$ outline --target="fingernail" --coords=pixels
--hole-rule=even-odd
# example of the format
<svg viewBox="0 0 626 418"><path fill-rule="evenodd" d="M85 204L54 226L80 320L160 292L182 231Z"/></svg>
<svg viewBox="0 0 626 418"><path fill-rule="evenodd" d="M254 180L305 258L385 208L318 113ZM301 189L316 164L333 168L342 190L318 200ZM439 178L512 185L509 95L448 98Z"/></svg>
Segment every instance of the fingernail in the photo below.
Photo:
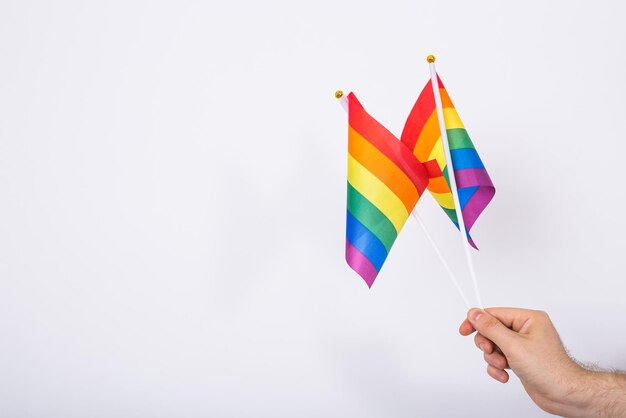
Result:
<svg viewBox="0 0 626 418"><path fill-rule="evenodd" d="M470 315L471 319L476 320L480 319L479 318L482 314L482 310L478 309L473 309L470 313Z"/></svg>
<svg viewBox="0 0 626 418"><path fill-rule="evenodd" d="M480 343L482 344L478 344L480 345L478 346L480 350L484 352L485 351L484 344Z"/></svg>

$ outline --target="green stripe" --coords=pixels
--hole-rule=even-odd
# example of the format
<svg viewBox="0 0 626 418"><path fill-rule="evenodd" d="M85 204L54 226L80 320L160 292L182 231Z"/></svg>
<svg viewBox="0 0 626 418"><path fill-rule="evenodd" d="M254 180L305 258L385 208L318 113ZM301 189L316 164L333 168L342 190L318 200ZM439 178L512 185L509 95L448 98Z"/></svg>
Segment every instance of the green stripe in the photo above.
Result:
<svg viewBox="0 0 626 418"><path fill-rule="evenodd" d="M454 129L447 129L447 133L450 146L450 149L453 150L467 148L473 149L475 148L467 132L464 128L456 128Z"/></svg>
<svg viewBox="0 0 626 418"><path fill-rule="evenodd" d="M467 148L474 149L474 147L469 136L464 128L456 128L454 129L447 129L447 133L450 146L450 149L453 150ZM456 212L454 208L450 209L442 207L447 216L450 218L453 223L457 224L458 220ZM448 174L448 166L444 167L443 173L445 180L450 188L450 180Z"/></svg>
<svg viewBox="0 0 626 418"><path fill-rule="evenodd" d="M383 244L388 252L389 252L397 236L396 229L387 217L375 206L366 198L355 189L348 183L347 202L348 212L376 236Z"/></svg>
<svg viewBox="0 0 626 418"><path fill-rule="evenodd" d="M444 211L452 221L452 222L456 224L458 220L457 215L455 209L450 209L442 207L442 208Z"/></svg>

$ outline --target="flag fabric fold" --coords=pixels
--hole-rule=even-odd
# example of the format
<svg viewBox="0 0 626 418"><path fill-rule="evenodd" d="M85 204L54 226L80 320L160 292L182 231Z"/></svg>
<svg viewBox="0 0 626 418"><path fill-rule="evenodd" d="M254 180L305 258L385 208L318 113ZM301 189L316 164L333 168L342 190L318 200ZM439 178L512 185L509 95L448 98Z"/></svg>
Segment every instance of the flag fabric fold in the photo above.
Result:
<svg viewBox="0 0 626 418"><path fill-rule="evenodd" d="M461 209L469 243L475 248L477 248L470 234L471 228L495 194L495 188L440 78L437 75L448 139ZM424 164L430 178L427 188L433 197L456 226L459 227L450 185L433 91L432 82L429 80L419 96L408 117L400 139L413 153L418 160Z"/></svg>
<svg viewBox="0 0 626 418"><path fill-rule="evenodd" d="M396 238L429 182L428 171L408 147L367 113L354 94L347 95L349 120L348 137L348 171L346 237L346 261L366 282L370 288L386 259Z"/></svg>

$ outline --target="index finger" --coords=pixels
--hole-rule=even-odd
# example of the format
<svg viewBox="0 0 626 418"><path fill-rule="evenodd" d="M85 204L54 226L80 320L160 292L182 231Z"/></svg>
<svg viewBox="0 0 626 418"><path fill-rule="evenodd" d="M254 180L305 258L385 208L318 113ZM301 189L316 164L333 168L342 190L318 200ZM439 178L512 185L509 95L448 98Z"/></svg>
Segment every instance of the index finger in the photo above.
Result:
<svg viewBox="0 0 626 418"><path fill-rule="evenodd" d="M470 335L477 330L475 330L475 329L467 319L465 319L462 323L459 328L459 333L464 336L466 336Z"/></svg>

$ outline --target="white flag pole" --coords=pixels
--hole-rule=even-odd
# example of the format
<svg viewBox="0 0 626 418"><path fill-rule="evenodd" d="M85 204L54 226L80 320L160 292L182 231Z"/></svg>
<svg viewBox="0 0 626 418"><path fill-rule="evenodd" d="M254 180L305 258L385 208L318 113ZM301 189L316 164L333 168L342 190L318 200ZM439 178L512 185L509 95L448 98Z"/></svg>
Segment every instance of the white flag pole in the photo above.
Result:
<svg viewBox="0 0 626 418"><path fill-rule="evenodd" d="M429 65L432 85L436 107L441 134L442 142L444 149L447 166L447 170L456 213L458 221L461 239L463 244L471 278L479 307L483 307L482 301L478 287L476 276L468 242L465 225L459 200L457 187L452 159L449 144L445 122L435 64L435 55L430 55L426 58Z"/></svg>
<svg viewBox="0 0 626 418"><path fill-rule="evenodd" d="M427 229L425 224L415 209L414 209L412 213L413 216L420 226L428 240L431 244L435 252L440 260L458 292L469 310L471 306L456 278L435 242L431 235Z"/></svg>
<svg viewBox="0 0 626 418"><path fill-rule="evenodd" d="M434 250L439 259L440 260L453 283L467 307L469 309L471 306L459 283L432 237L427 229L425 224L415 209L411 212L414 218L420 226ZM345 112L348 113L349 109L348 105L348 101L341 90L335 91L335 96L339 101Z"/></svg>

